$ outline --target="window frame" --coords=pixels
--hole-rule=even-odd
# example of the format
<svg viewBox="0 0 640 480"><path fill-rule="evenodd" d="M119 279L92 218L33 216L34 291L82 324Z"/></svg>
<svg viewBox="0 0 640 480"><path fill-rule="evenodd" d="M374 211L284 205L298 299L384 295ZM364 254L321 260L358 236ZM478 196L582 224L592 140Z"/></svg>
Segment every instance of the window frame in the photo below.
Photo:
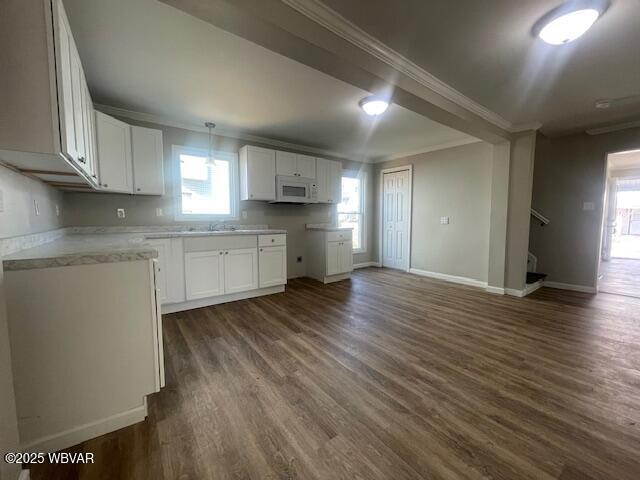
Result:
<svg viewBox="0 0 640 480"><path fill-rule="evenodd" d="M336 205L336 212L338 223L339 225L339 214L357 214L361 215L360 232L361 245L359 249L353 248L353 254L367 253L367 237L366 233L367 229L366 210L366 192L367 188L366 184L367 176L367 172L363 171L347 170L343 170L341 176L341 182L343 177L352 178L357 178L360 182L360 212L338 212L338 205Z"/></svg>
<svg viewBox="0 0 640 480"><path fill-rule="evenodd" d="M238 154L234 152L218 151L213 152L214 158L224 161L228 161L230 165L229 191L230 201L230 214L190 214L182 212L182 181L180 165L180 155L186 155L201 156L208 157L208 149L178 145L172 146L174 180L173 184L174 196L174 217L175 221L235 221L239 219L239 169Z"/></svg>

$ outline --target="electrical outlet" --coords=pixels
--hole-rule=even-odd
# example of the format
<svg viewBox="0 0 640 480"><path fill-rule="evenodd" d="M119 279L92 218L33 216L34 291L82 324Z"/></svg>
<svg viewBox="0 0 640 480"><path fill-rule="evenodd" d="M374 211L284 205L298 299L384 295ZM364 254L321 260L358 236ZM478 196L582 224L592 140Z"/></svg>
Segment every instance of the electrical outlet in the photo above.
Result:
<svg viewBox="0 0 640 480"><path fill-rule="evenodd" d="M56 204L55 207L55 212L57 217L60 216L60 208L58 204Z"/></svg>
<svg viewBox="0 0 640 480"><path fill-rule="evenodd" d="M593 202L583 202L583 210L586 211L591 211L595 210L595 203Z"/></svg>
<svg viewBox="0 0 640 480"><path fill-rule="evenodd" d="M303 258L302 256L298 256L297 259L297 263L302 263Z"/></svg>
<svg viewBox="0 0 640 480"><path fill-rule="evenodd" d="M445 225L449 224L450 222L450 220L448 216L444 216L440 217L440 224Z"/></svg>
<svg viewBox="0 0 640 480"><path fill-rule="evenodd" d="M156 208L156 215L157 217L161 217L164 216L164 213L162 208Z"/></svg>
<svg viewBox="0 0 640 480"><path fill-rule="evenodd" d="M125 209L121 208L118 208L117 211L117 217L120 218L125 218L126 214L125 213Z"/></svg>
<svg viewBox="0 0 640 480"><path fill-rule="evenodd" d="M247 211L245 210L244 209L241 213L242 219L245 220L247 219Z"/></svg>
<svg viewBox="0 0 640 480"><path fill-rule="evenodd" d="M40 215L39 205L37 199L34 199L34 207L35 215L38 216Z"/></svg>

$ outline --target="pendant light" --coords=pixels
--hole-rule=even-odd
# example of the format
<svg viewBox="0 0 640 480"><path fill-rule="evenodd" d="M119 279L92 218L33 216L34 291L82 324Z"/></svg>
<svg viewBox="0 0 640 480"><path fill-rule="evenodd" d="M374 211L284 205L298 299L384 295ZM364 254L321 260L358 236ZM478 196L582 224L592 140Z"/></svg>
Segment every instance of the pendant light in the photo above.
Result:
<svg viewBox="0 0 640 480"><path fill-rule="evenodd" d="M205 126L208 130L208 136L209 144L208 149L207 164L214 166L217 164L213 155L213 136L212 131L216 126L216 124L212 122L205 122Z"/></svg>

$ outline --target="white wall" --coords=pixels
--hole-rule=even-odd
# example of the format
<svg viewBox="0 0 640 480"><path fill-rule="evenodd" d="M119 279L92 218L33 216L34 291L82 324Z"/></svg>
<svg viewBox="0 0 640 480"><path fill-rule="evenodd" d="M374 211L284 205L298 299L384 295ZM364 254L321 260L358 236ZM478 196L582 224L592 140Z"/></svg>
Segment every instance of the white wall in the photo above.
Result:
<svg viewBox="0 0 640 480"><path fill-rule="evenodd" d="M23 235L59 228L62 224L62 217L55 214L55 205L62 205L62 194L40 182L27 177L0 165L0 191L2 191L3 207L0 213L0 238ZM17 451L19 445L9 342L9 336L4 293L2 265L0 261L0 452ZM9 465L0 460L0 480L16 479L20 466ZM34 200L38 200L40 215L35 215Z"/></svg>
<svg viewBox="0 0 640 480"><path fill-rule="evenodd" d="M392 166L413 164L413 199L411 268L464 277L486 282L488 269L493 146L483 142L402 158L377 165L378 171ZM451 219L449 225L440 225L441 216L447 216Z"/></svg>

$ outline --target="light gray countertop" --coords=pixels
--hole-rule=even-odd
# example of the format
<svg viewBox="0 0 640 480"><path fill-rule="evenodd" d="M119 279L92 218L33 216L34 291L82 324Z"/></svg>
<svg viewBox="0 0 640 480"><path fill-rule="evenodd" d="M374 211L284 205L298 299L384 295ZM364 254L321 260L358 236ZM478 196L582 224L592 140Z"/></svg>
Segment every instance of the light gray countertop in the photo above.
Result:
<svg viewBox="0 0 640 480"><path fill-rule="evenodd" d="M209 236L220 236L274 234L287 234L286 230L226 230L224 231L201 231L157 232L69 234L39 246L18 251L2 258L4 271L9 271L56 267L142 260L158 257L158 251L146 240L182 237Z"/></svg>
<svg viewBox="0 0 640 480"><path fill-rule="evenodd" d="M319 231L329 232L344 231L351 231L354 230L350 227L344 227L332 226L328 224L306 224L306 230Z"/></svg>

